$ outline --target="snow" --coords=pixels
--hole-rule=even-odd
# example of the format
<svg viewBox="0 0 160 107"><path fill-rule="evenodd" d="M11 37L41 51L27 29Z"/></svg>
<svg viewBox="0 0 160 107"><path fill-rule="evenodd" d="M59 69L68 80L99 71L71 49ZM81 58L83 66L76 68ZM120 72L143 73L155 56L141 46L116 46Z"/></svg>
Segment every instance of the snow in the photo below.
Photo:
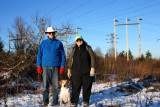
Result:
<svg viewBox="0 0 160 107"><path fill-rule="evenodd" d="M1 80L4 80L10 77L10 75L11 71L9 72L4 72L0 73Z"/></svg>
<svg viewBox="0 0 160 107"><path fill-rule="evenodd" d="M152 87L147 88L143 87L141 83L138 84L143 88L141 89L135 87L133 83L125 82L118 82L120 83L114 82L107 82L105 83L93 83L92 88L89 106L92 107L101 107L106 106L117 105L125 107L138 107L142 106L142 107L146 106L153 107L160 107L160 93L159 91L155 92L148 92L147 90L155 89ZM19 94L15 96L8 95L6 104L10 107L12 106L19 107L41 107L42 99L42 95L40 94ZM130 86L128 85L132 86L139 91L135 93L130 93L123 88L124 92L116 91L116 90L120 89L120 86ZM82 95L82 91L81 91L79 99L78 107L80 107L82 103L83 100ZM3 107L5 104L5 100L4 99L0 99L0 107ZM137 82L138 79L135 79L132 81ZM50 102L52 101L52 97L50 95ZM48 107L52 106L51 105L51 103L49 103ZM63 106L65 107L64 104Z"/></svg>

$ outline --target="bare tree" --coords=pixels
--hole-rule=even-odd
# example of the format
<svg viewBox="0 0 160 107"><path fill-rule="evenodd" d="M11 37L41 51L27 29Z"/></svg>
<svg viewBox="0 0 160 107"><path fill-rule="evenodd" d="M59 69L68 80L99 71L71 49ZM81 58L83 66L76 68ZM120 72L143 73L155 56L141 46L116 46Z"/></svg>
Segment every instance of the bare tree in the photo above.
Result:
<svg viewBox="0 0 160 107"><path fill-rule="evenodd" d="M99 57L103 57L103 54L100 47L97 47L94 51L94 53L97 54L95 55Z"/></svg>
<svg viewBox="0 0 160 107"><path fill-rule="evenodd" d="M114 52L115 54L114 49L115 48L109 48L107 51L106 56L110 57L114 57Z"/></svg>

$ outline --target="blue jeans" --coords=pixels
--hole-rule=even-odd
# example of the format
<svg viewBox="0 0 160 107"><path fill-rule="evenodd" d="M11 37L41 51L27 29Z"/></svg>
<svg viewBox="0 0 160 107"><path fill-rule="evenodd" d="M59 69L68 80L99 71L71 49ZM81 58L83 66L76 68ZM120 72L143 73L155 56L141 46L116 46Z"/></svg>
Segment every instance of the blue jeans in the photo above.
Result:
<svg viewBox="0 0 160 107"><path fill-rule="evenodd" d="M49 84L52 83L53 95L53 105L57 105L58 103L58 91L59 93L58 88L59 74L59 68L61 67L42 67L43 71L43 75L42 73L43 79L43 91L42 89L43 93L43 103L45 104L49 104Z"/></svg>

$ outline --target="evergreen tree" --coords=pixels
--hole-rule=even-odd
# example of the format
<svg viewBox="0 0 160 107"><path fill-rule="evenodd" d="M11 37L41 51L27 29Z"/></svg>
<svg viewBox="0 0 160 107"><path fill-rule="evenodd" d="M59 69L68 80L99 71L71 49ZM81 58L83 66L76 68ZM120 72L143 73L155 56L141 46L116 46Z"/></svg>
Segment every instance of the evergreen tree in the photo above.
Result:
<svg viewBox="0 0 160 107"><path fill-rule="evenodd" d="M146 55L146 57L147 59L152 58L152 55L149 50L148 50L145 55Z"/></svg>
<svg viewBox="0 0 160 107"><path fill-rule="evenodd" d="M133 60L134 57L130 49L129 49L128 53L129 51L129 60ZM125 55L127 58L127 51Z"/></svg>
<svg viewBox="0 0 160 107"><path fill-rule="evenodd" d="M132 58L134 58L132 53L130 49L129 50L129 59L132 60L134 59Z"/></svg>
<svg viewBox="0 0 160 107"><path fill-rule="evenodd" d="M3 43L0 37L0 52L2 52L4 47Z"/></svg>
<svg viewBox="0 0 160 107"><path fill-rule="evenodd" d="M119 53L118 57L122 58L125 57L125 52L123 51Z"/></svg>

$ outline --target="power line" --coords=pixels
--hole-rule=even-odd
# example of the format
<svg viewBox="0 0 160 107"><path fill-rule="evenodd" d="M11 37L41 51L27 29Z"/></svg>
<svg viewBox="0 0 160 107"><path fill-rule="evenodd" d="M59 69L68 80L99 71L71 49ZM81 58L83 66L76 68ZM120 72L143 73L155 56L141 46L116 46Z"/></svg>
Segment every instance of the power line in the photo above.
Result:
<svg viewBox="0 0 160 107"><path fill-rule="evenodd" d="M157 12L160 12L160 10L156 10L154 11L153 11L141 14L129 17L130 18L136 17L139 16L150 15Z"/></svg>
<svg viewBox="0 0 160 107"><path fill-rule="evenodd" d="M84 13L80 15L70 19L71 20L73 20L85 15L86 15L95 11L106 6L111 4L117 1L118 0L114 0L110 2L100 6L96 8Z"/></svg>
<svg viewBox="0 0 160 107"><path fill-rule="evenodd" d="M102 18L106 16L108 17L110 15L112 16L114 14L112 13L117 13L125 11L129 9L132 9L136 7L142 6L142 4L145 4L151 2L152 0L138 4L138 6L136 5L132 6L128 8L126 8L122 10L110 13L111 14L105 14L107 15L101 16L100 17L93 19L96 20L98 20L96 19L101 20L100 18ZM114 17L110 17L113 18L114 18ZM99 21L95 21L97 22Z"/></svg>
<svg viewBox="0 0 160 107"><path fill-rule="evenodd" d="M118 12L129 11L127 10L132 9L138 7L143 5L141 4L145 4L152 1L147 1L149 2L144 2L137 5L139 6L136 5L129 7L119 11L113 12L109 14L99 17L100 18L102 18L106 16L111 15L114 13L120 13Z"/></svg>
<svg viewBox="0 0 160 107"><path fill-rule="evenodd" d="M156 26L160 26L160 24L156 24L152 22L144 20L142 20L146 23L147 21L147 25L149 23Z"/></svg>
<svg viewBox="0 0 160 107"><path fill-rule="evenodd" d="M103 32L99 30L91 29L85 29L87 28L83 29L84 30L94 32L102 33L106 33L107 32Z"/></svg>
<svg viewBox="0 0 160 107"><path fill-rule="evenodd" d="M142 27L140 28L144 29L148 31L152 31L160 34L160 31L157 31L155 30Z"/></svg>
<svg viewBox="0 0 160 107"><path fill-rule="evenodd" d="M133 18L133 17L144 16L144 15L150 15L156 13L156 12L160 12L160 10L155 10L156 11L146 12L147 13L139 14L139 15L131 16L127 18ZM100 19L99 21L95 21L95 22L98 22L98 24L96 23L91 24L91 25L99 25L103 23L108 22L109 20L103 20L102 22ZM87 25L90 25L90 23L92 23L92 22L86 23L83 26L87 26ZM123 18L119 18L119 20L123 19ZM110 17L110 18L114 18L114 17ZM100 23L99 21L101 21Z"/></svg>
<svg viewBox="0 0 160 107"><path fill-rule="evenodd" d="M63 14L57 18L55 19L59 19L66 15L67 15L76 10L86 5L92 1L93 0L88 0L88 1L83 3L75 8Z"/></svg>
<svg viewBox="0 0 160 107"><path fill-rule="evenodd" d="M134 11L139 11L147 8L147 9L154 6L160 5L160 3L156 3L156 4L144 7L140 9L134 10L128 12L124 12L127 13ZM120 16L120 15L116 15L119 16ZM120 14L122 15L124 14ZM116 17L116 16L115 15L115 17Z"/></svg>
<svg viewBox="0 0 160 107"><path fill-rule="evenodd" d="M108 14L107 17L103 17L106 18L114 18L120 16L121 16L127 13L131 13L133 11L138 11L148 8L155 6L160 5L160 3L156 4L144 7L140 9L128 11L127 12L123 12L123 14L121 14L109 17ZM98 22L102 20L103 19L97 19L96 21L94 20L96 22ZM138 15L134 16L132 17L138 17L136 16ZM145 14L140 14L143 15ZM92 23L91 21L90 23ZM112 13L113 15L113 12ZM150 13L151 13L151 12L150 11ZM147 12L147 14L148 14L148 13ZM89 23L88 22L88 24L89 24ZM106 16L106 15L105 15L105 16Z"/></svg>
<svg viewBox="0 0 160 107"><path fill-rule="evenodd" d="M65 4L65 3L69 1L70 0L65 0L63 1L58 5L47 13L47 15L50 14L58 8Z"/></svg>

